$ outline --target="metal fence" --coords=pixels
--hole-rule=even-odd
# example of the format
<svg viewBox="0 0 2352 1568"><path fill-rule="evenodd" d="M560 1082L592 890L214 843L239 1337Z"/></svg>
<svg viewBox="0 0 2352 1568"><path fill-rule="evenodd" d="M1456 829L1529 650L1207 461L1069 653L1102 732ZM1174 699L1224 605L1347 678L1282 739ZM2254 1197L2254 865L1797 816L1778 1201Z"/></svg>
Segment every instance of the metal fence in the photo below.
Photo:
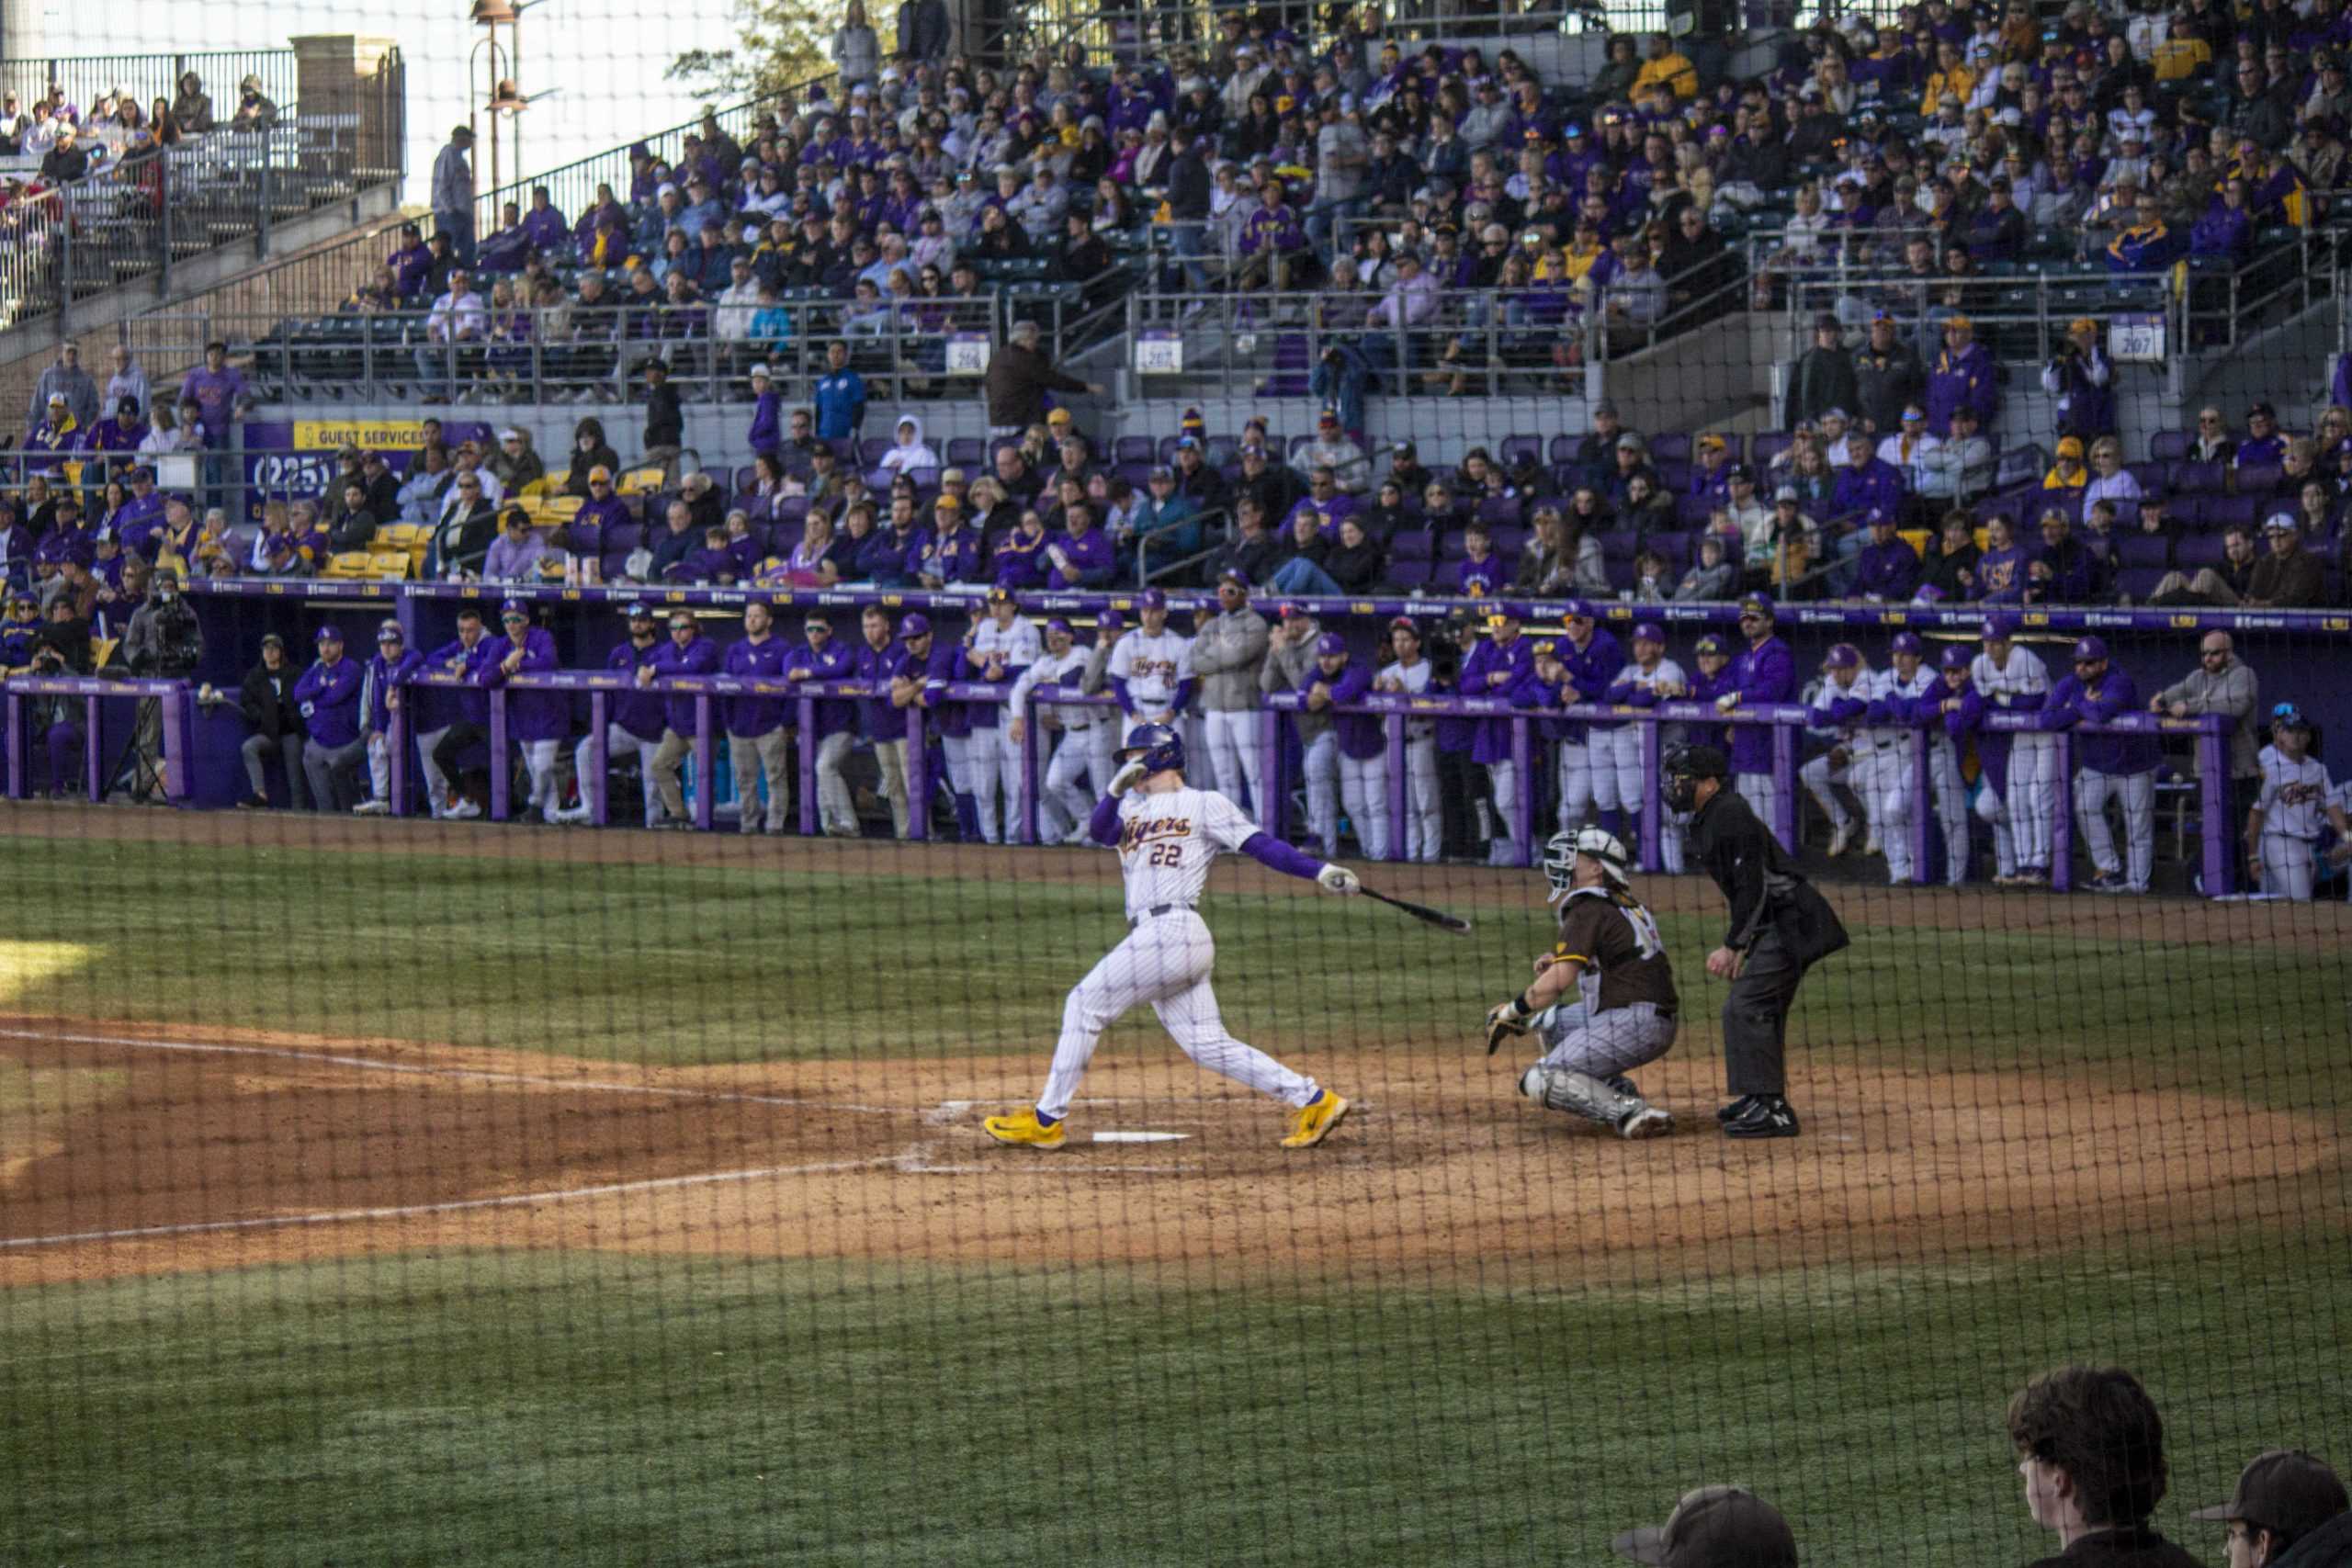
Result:
<svg viewBox="0 0 2352 1568"><path fill-rule="evenodd" d="M211 97L214 115L224 123L237 106L239 83L247 75L259 76L262 93L285 115L297 107L296 52L289 48L220 51L21 58L0 61L0 90L15 96L26 112L54 85L64 89L65 101L85 111L94 100L107 94L131 94L144 116L156 98L175 99L181 79L191 72L200 77L200 89Z"/></svg>
<svg viewBox="0 0 2352 1568"><path fill-rule="evenodd" d="M250 244L257 257L269 254L276 226L401 178L404 92L398 56L389 58L353 113L286 116L266 131L222 130L132 158L14 203L0 254L0 331L69 310L74 302L133 282L153 279L159 293L169 291L174 265L223 247Z"/></svg>
<svg viewBox="0 0 2352 1568"><path fill-rule="evenodd" d="M779 300L771 320L759 307L715 304L481 310L465 313L453 338L448 323L427 310L337 313L293 320L277 315L187 312L142 319L142 328L170 327L169 334L148 333L142 351L169 361L217 338L229 344L258 400L315 403L424 400L485 404L633 400L646 361L662 357L683 400L695 402L749 401L748 370L766 364L780 386L798 388L825 371L829 343L841 339L876 400L973 395L992 351L1017 321L1036 321L1048 349L1063 341L1079 308L1064 292L1007 292L866 307L834 297Z"/></svg>

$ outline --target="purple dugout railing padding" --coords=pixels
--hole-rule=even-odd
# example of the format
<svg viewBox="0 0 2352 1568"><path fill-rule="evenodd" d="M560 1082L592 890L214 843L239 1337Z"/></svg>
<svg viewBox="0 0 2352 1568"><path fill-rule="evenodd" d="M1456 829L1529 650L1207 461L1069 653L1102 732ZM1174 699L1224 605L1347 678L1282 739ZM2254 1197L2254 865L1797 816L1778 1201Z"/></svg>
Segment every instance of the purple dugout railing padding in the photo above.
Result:
<svg viewBox="0 0 2352 1568"><path fill-rule="evenodd" d="M294 579L199 580L188 586L191 594L225 599L350 601L396 606L405 601L451 601L494 604L509 597L537 604L605 605L616 610L638 600L666 606L739 608L755 601L781 608L862 608L866 605L970 615L980 607L980 592L901 589L679 588L657 584L579 587L500 583L382 582ZM1782 625L1973 635L1987 613L2014 616L2021 632L2158 631L2194 634L2211 630L2352 636L2352 613L2345 610L2081 609L1969 605L1790 604L1776 612ZM1458 606L1487 613L1505 604L1529 622L1551 624L1574 612L1590 615L1604 626L1626 626L1640 619L1674 626L1732 626L1737 623L1736 603L1641 604L1614 600L1508 600L1391 596L1359 599L1259 594L1251 604L1270 618L1286 605L1338 621L1439 616ZM1016 599L1025 615L1092 615L1109 607L1133 615L1137 590L1088 592L1023 592ZM1207 591L1175 590L1169 594L1171 612L1215 614L1217 602Z"/></svg>
<svg viewBox="0 0 2352 1568"><path fill-rule="evenodd" d="M135 701L152 697L162 701L162 761L166 802L185 806L192 796L192 682L177 680L16 675L6 680L5 730L6 796L23 800L29 791L28 738L25 712L26 699L51 696L84 700L84 772L87 797L93 804L103 802L109 762L102 744L101 705L107 701Z"/></svg>

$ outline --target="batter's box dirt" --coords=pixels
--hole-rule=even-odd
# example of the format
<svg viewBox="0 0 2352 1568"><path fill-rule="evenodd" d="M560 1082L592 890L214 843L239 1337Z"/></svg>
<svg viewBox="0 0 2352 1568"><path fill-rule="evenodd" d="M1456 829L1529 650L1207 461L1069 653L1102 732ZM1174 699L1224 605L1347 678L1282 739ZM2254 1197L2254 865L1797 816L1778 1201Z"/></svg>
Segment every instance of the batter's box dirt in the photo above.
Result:
<svg viewBox="0 0 2352 1568"><path fill-rule="evenodd" d="M0 1030L0 1286L449 1247L594 1248L627 1252L1050 1266L1101 1263L1318 1280L1490 1279L1502 1268L1554 1281L1687 1280L1836 1260L1867 1262L2194 1235L2249 1212L2292 1212L2290 1188L2339 1180L2342 1145L2330 1118L2088 1078L1874 1065L1871 1051L1793 1062L1805 1137L1758 1145L1727 1144L1713 1125L1721 1067L1702 1053L1679 1053L1638 1075L1645 1091L1681 1120L1676 1136L1640 1144L1532 1106L1511 1091L1517 1065L1466 1048L1312 1049L1296 1063L1355 1101L1350 1116L1319 1148L1283 1151L1283 1108L1225 1087L1174 1054L1118 1053L1098 1061L1058 1152L996 1146L978 1122L1035 1092L1036 1061L1002 1057L655 1070L495 1052L17 1021ZM1155 1143L1095 1143L1096 1131L1184 1134Z"/></svg>

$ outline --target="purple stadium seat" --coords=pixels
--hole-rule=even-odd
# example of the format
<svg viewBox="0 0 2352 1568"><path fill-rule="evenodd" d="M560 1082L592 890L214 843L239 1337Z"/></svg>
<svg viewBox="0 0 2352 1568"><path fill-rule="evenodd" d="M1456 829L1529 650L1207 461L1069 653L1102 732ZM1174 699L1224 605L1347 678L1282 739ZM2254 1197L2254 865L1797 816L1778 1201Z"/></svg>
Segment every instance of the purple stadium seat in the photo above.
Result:
<svg viewBox="0 0 2352 1568"><path fill-rule="evenodd" d="M1135 461L1120 461L1113 470L1127 481L1131 488L1139 492L1145 489L1152 465L1147 460Z"/></svg>
<svg viewBox="0 0 2352 1568"><path fill-rule="evenodd" d="M808 506L808 500L805 495L779 498L775 506L773 514L778 526L797 529L804 523Z"/></svg>
<svg viewBox="0 0 2352 1568"><path fill-rule="evenodd" d="M2160 536L2127 535L2119 536L2116 543L2116 556L2121 569L2125 570L2151 569L2164 570L2170 556L2170 541Z"/></svg>
<svg viewBox="0 0 2352 1568"><path fill-rule="evenodd" d="M2261 519L2267 508L2277 505L2274 498L2241 495L2211 498L2207 503L2208 527L2217 532L2239 525L2251 526Z"/></svg>
<svg viewBox="0 0 2352 1568"><path fill-rule="evenodd" d="M2218 566L2224 558L2224 543L2217 532L2184 534L2178 540L2176 560L2181 570L2192 571L2198 568Z"/></svg>
<svg viewBox="0 0 2352 1568"><path fill-rule="evenodd" d="M1515 559L1523 548L1531 531L1524 527L1512 525L1495 527L1492 533L1491 542L1495 553L1506 559Z"/></svg>
<svg viewBox="0 0 2352 1568"><path fill-rule="evenodd" d="M1480 502L1476 516L1492 525L1516 524L1521 514L1521 503L1517 497L1490 497Z"/></svg>
<svg viewBox="0 0 2352 1568"><path fill-rule="evenodd" d="M1388 581L1398 590L1407 592L1428 585L1432 579L1433 564L1425 558L1406 558L1391 557L1386 574Z"/></svg>
<svg viewBox="0 0 2352 1568"><path fill-rule="evenodd" d="M1436 558L1442 562L1455 562L1466 558L1466 550L1463 535L1459 530L1443 535L1437 541Z"/></svg>
<svg viewBox="0 0 2352 1568"><path fill-rule="evenodd" d="M1599 536L1605 560L1612 564L1631 561L1637 550L1639 536L1635 530L1611 530L1601 533Z"/></svg>
<svg viewBox="0 0 2352 1568"><path fill-rule="evenodd" d="M1515 467L1521 455L1539 462L1543 461L1543 440L1539 435L1511 434L1505 436L1497 449L1498 458L1506 468Z"/></svg>
<svg viewBox="0 0 2352 1568"><path fill-rule="evenodd" d="M2117 587L2120 593L2131 599L2135 604L2143 604L2165 573L2160 568L2127 568L2120 571L2117 580Z"/></svg>
<svg viewBox="0 0 2352 1568"><path fill-rule="evenodd" d="M1673 457L1658 457L1653 450L1653 465L1657 471L1662 488L1669 493L1680 493L1688 485L1691 471L1691 464L1688 459Z"/></svg>
<svg viewBox="0 0 2352 1568"><path fill-rule="evenodd" d="M2172 482L2174 489L2178 493L2220 493L2226 488L2227 470L2224 465L2217 463L2192 463L2183 461L2173 469Z"/></svg>
<svg viewBox="0 0 2352 1568"><path fill-rule="evenodd" d="M1654 464L1662 465L1668 461L1687 464L1690 458L1691 438L1687 433L1664 433L1650 437L1648 441L1649 456Z"/></svg>
<svg viewBox="0 0 2352 1568"><path fill-rule="evenodd" d="M733 494L750 494L756 482L758 471L756 466L747 464L735 468Z"/></svg>
<svg viewBox="0 0 2352 1568"><path fill-rule="evenodd" d="M2276 495L2281 491L2285 481L2282 468L2277 465L2258 465L2240 468L2234 473L2234 487L2236 493L2242 496L2263 497Z"/></svg>
<svg viewBox="0 0 2352 1568"><path fill-rule="evenodd" d="M1154 460L1155 444L1153 438L1147 435L1124 435L1117 437L1114 445L1113 458L1117 463L1141 463L1148 466Z"/></svg>
<svg viewBox="0 0 2352 1568"><path fill-rule="evenodd" d="M2150 456L2152 459L2164 462L2180 462L2186 460L2191 443L2191 436L2188 432L2168 431L2156 433L2150 441Z"/></svg>
<svg viewBox="0 0 2352 1568"><path fill-rule="evenodd" d="M933 467L919 467L907 470L918 491L929 494L937 491L940 485L941 468Z"/></svg>
<svg viewBox="0 0 2352 1568"><path fill-rule="evenodd" d="M1417 561L1425 562L1431 558L1432 542L1426 529L1408 526L1401 527L1387 542L1392 562Z"/></svg>
<svg viewBox="0 0 2352 1568"><path fill-rule="evenodd" d="M1751 460L1760 472L1770 465L1773 457L1789 448L1792 441L1789 435L1774 433L1757 434L1753 440Z"/></svg>
<svg viewBox="0 0 2352 1568"><path fill-rule="evenodd" d="M2222 498L2203 494L2185 494L2173 500L2169 508L2171 516L2184 525L2193 528L2205 526L2209 523L2211 505Z"/></svg>
<svg viewBox="0 0 2352 1568"><path fill-rule="evenodd" d="M865 437L857 443L858 459L862 467L870 469L878 467L881 460L894 444L890 437Z"/></svg>
<svg viewBox="0 0 2352 1568"><path fill-rule="evenodd" d="M982 438L967 437L954 437L947 441L944 457L949 466L969 468L979 464L988 457Z"/></svg>
<svg viewBox="0 0 2352 1568"><path fill-rule="evenodd" d="M1694 534L1681 532L1660 532L1651 536L1647 543L1667 563L1670 570L1678 575L1688 567L1694 555Z"/></svg>
<svg viewBox="0 0 2352 1568"><path fill-rule="evenodd" d="M1696 526L1703 525L1708 519L1713 509L1711 502L1704 496L1678 495L1676 505L1678 520L1688 525Z"/></svg>
<svg viewBox="0 0 2352 1568"><path fill-rule="evenodd" d="M1171 435L1159 438L1157 448L1159 462L1164 465L1173 465L1182 436Z"/></svg>
<svg viewBox="0 0 2352 1568"><path fill-rule="evenodd" d="M1561 434L1551 438L1548 449L1548 461L1556 466L1565 466L1573 463L1577 448L1581 438L1574 435Z"/></svg>
<svg viewBox="0 0 2352 1568"><path fill-rule="evenodd" d="M2138 482L2143 493L2164 493L2167 490L2171 465L2161 460L2126 464L2126 469Z"/></svg>

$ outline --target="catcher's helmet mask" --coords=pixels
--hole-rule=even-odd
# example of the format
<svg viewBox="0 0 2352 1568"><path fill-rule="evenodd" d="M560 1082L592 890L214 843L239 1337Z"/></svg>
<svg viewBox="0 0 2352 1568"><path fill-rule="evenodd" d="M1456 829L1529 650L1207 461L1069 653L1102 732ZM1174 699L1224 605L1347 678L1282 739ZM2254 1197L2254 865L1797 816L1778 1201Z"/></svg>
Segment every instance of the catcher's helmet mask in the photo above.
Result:
<svg viewBox="0 0 2352 1568"><path fill-rule="evenodd" d="M1148 773L1183 770L1186 764L1186 751L1181 733L1169 725L1155 722L1137 725L1128 732L1124 744L1114 754L1114 763L1122 767L1131 760L1139 759Z"/></svg>
<svg viewBox="0 0 2352 1568"><path fill-rule="evenodd" d="M1621 888L1628 883L1630 856L1623 841L1604 829L1589 826L1577 830L1557 832L1547 842L1544 868L1550 888L1546 902L1559 902L1572 891L1574 862L1580 855L1592 859L1602 868L1606 881Z"/></svg>

